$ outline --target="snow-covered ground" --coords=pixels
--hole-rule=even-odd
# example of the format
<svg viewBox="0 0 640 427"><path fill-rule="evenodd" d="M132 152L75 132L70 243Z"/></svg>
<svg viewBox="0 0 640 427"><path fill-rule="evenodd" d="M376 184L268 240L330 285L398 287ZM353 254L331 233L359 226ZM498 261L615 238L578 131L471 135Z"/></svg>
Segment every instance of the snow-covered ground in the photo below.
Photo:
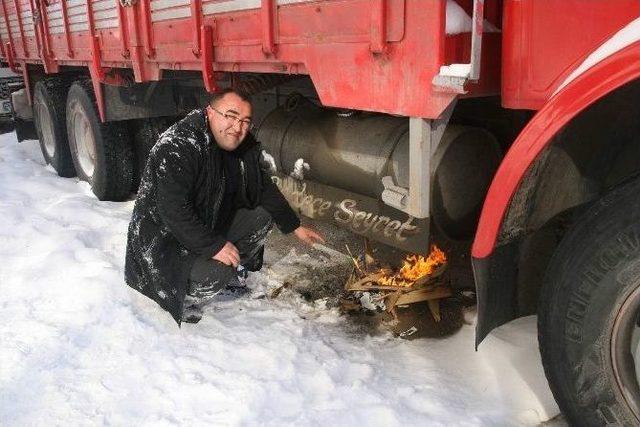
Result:
<svg viewBox="0 0 640 427"><path fill-rule="evenodd" d="M315 262L318 255L285 249L280 259L272 253L269 268L250 277L251 295L236 299L224 299L207 310L200 324L185 324L180 330L167 313L123 283L123 265L127 227L133 203L97 202L86 183L57 177L50 166L45 167L36 140L17 144L13 133L0 136L0 413L0 426L55 426L106 425L130 426L207 425L336 425L341 426L536 425L559 413L542 373L536 341L535 318L524 318L496 330L475 353L473 326L465 326L450 338L404 341L392 337L360 335L343 326L350 320L294 295L278 299L260 298L299 262Z"/></svg>

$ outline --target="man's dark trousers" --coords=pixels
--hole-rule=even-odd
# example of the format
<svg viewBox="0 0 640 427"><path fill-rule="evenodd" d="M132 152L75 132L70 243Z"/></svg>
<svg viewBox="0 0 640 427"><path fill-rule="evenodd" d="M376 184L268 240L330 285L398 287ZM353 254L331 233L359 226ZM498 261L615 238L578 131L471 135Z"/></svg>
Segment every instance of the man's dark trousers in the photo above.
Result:
<svg viewBox="0 0 640 427"><path fill-rule="evenodd" d="M229 241L236 246L240 254L240 264L248 271L257 271L261 268L265 241L268 233L272 227L273 223L272 219L268 212L260 206L252 210L241 208L235 212L229 225L221 227L223 233ZM233 266L229 266L210 258L200 257L195 261L190 274L189 289L184 307L193 306L201 307L207 304L220 291L228 286L240 286L238 272Z"/></svg>

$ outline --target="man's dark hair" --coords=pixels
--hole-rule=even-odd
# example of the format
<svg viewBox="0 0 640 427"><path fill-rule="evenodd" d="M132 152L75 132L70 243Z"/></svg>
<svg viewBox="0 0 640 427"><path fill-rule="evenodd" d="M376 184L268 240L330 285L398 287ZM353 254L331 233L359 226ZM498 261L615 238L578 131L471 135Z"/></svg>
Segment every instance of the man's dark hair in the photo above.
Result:
<svg viewBox="0 0 640 427"><path fill-rule="evenodd" d="M229 88L225 88L213 94L210 99L209 105L214 106L219 100L223 98L226 94L233 93L240 97L242 100L251 104L251 99L248 93L244 91L239 89Z"/></svg>

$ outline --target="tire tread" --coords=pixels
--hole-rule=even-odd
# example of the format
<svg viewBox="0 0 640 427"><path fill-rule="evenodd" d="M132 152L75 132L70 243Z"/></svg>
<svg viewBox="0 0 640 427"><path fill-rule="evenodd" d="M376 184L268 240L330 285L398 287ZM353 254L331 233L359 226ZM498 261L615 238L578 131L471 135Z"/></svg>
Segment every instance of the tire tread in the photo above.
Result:
<svg viewBox="0 0 640 427"><path fill-rule="evenodd" d="M126 200L130 195L133 176L133 160L134 156L127 125L123 122L113 122L101 123L91 79L81 79L75 81L69 91L70 96L78 97L77 91L81 90L88 98L94 110L87 113L94 116L89 118L97 128L99 136L96 140L96 144L100 144L102 148L96 147L97 150L102 150L104 163L96 165L98 169L94 172L102 174L99 180L93 180L92 189L99 200L119 201Z"/></svg>
<svg viewBox="0 0 640 427"><path fill-rule="evenodd" d="M52 77L47 77L37 82L34 87L34 99L41 91L45 96L44 102L47 102L50 111L53 117L51 117L54 130L56 150L54 157L50 158L46 152L43 141L40 138L40 144L43 156L46 162L51 164L60 177L71 177L76 176L76 172L71 154L67 135L66 124L66 104L68 92L71 83L68 79L57 76Z"/></svg>
<svg viewBox="0 0 640 427"><path fill-rule="evenodd" d="M575 366L570 366L566 353L566 343L565 330L558 325L564 325L566 314L564 310L565 299L574 289L562 277L578 277L581 269L605 244L612 235L611 231L622 226L620 218L627 212L640 212L640 199L636 196L640 190L640 179L635 178L615 188L590 206L578 217L559 245L550 262L546 272L538 303L538 338L543 367L551 390L560 408L570 424L578 426L599 425L605 421L598 418L606 413L626 418L620 408L613 409L600 402L598 407L587 410L578 400L577 393L568 391L570 382L568 372L575 371Z"/></svg>

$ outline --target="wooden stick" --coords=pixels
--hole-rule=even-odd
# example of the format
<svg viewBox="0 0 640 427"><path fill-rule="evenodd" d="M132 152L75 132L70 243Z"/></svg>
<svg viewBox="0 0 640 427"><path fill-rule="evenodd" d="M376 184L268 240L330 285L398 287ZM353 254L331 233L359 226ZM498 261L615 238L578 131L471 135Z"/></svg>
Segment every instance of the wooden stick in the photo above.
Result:
<svg viewBox="0 0 640 427"><path fill-rule="evenodd" d="M269 299L274 299L278 297L283 290L290 287L292 283L288 282L284 282L283 284L271 290L268 295Z"/></svg>
<svg viewBox="0 0 640 427"><path fill-rule="evenodd" d="M425 288L403 293L396 302L396 304L401 305L409 304L422 301L426 301L440 299L452 296L452 292L449 288L443 287L438 287L433 289L429 289Z"/></svg>
<svg viewBox="0 0 640 427"><path fill-rule="evenodd" d="M320 251L325 253L331 257L341 259L351 259L348 255L329 247L317 242L312 244L312 248Z"/></svg>
<svg viewBox="0 0 640 427"><path fill-rule="evenodd" d="M435 322L439 322L441 321L441 317L439 300L428 300L427 303Z"/></svg>
<svg viewBox="0 0 640 427"><path fill-rule="evenodd" d="M347 289L353 291L387 290L398 291L398 290L411 289L397 286L386 286L377 284L377 281L388 274L388 271L382 270L375 273L370 274L353 283L349 285ZM372 283L368 286L367 283Z"/></svg>
<svg viewBox="0 0 640 427"><path fill-rule="evenodd" d="M429 274L422 276L416 280L412 286L414 287L423 285L431 282L443 274L446 269L446 264L443 264L438 267L430 274Z"/></svg>
<svg viewBox="0 0 640 427"><path fill-rule="evenodd" d="M397 302L400 298L401 297L401 293L402 292L399 291L388 294L386 299L385 300L386 311L394 315L394 318L398 318L397 317L395 313L395 308L397 304Z"/></svg>
<svg viewBox="0 0 640 427"><path fill-rule="evenodd" d="M348 245L345 244L345 246L349 255L357 270L364 276L366 275L365 273L360 266L358 261L357 260L352 254L348 246Z"/></svg>
<svg viewBox="0 0 640 427"><path fill-rule="evenodd" d="M373 266L375 264L375 260L373 256L369 239L366 237L364 237L365 262L365 268L368 272L369 267Z"/></svg>

